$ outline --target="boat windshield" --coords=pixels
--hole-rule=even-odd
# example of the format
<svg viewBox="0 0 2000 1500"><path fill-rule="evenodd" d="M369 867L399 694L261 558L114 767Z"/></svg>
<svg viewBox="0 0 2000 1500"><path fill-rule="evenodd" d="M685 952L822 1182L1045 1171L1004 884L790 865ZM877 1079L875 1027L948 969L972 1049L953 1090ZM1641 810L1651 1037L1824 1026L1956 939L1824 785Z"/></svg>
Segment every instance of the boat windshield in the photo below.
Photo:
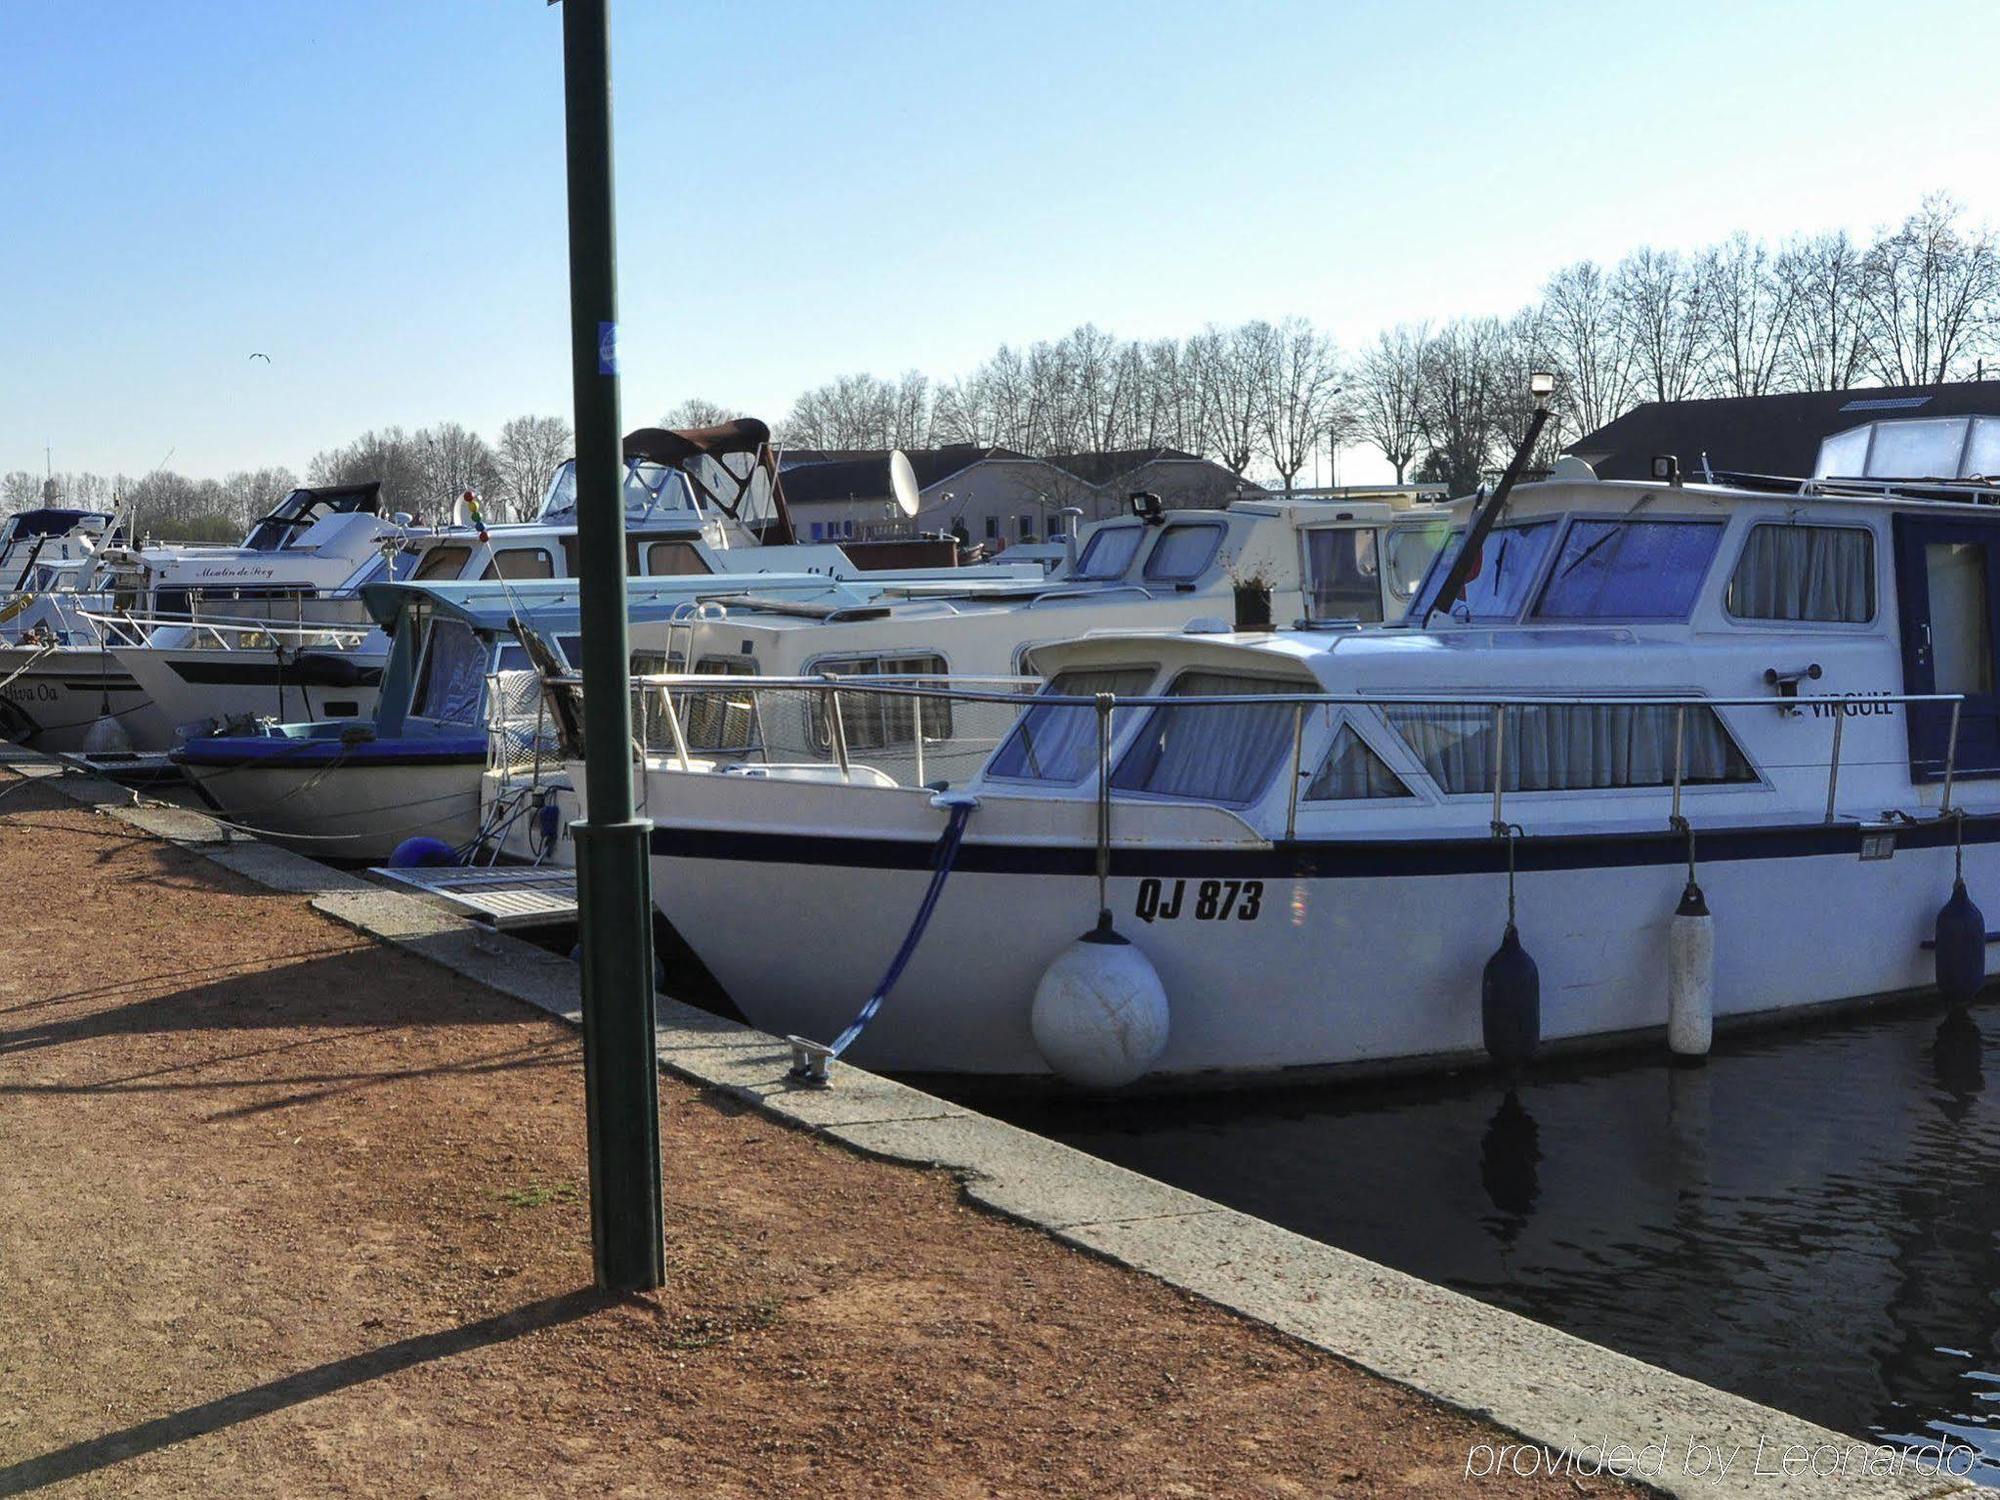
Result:
<svg viewBox="0 0 2000 1500"><path fill-rule="evenodd" d="M1168 695L1196 701L1154 708L1111 777L1114 789L1167 797L1241 805L1260 797L1291 744L1295 709L1281 702L1203 706L1198 700L1205 697L1301 694L1314 691L1308 684L1208 671L1186 671L1176 678Z"/></svg>
<svg viewBox="0 0 2000 1500"><path fill-rule="evenodd" d="M628 517L657 516L664 512L695 513L696 509L687 481L677 470L650 461L627 464L623 485L623 501ZM552 476L541 510L543 519L574 514L576 506L575 466L573 458L564 462Z"/></svg>
<svg viewBox="0 0 2000 1500"><path fill-rule="evenodd" d="M1021 780L1037 780L1074 786L1093 772L1097 753L1096 712L1090 707L1037 703L1029 707L987 767L988 777ZM1118 667L1062 672L1054 677L1044 697L1089 697L1103 692L1125 697L1143 694L1154 676L1153 667ZM1134 710L1114 707L1110 729L1114 739Z"/></svg>
<svg viewBox="0 0 2000 1500"><path fill-rule="evenodd" d="M1720 541L1721 521L1601 520L1579 519L1571 523L1534 613L1536 618L1559 620L1602 619L1681 620L1689 616Z"/></svg>
<svg viewBox="0 0 2000 1500"><path fill-rule="evenodd" d="M1510 620L1518 616L1556 529L1553 521L1546 520L1521 525L1496 527L1484 543L1481 557L1464 587L1462 608L1450 608L1454 617L1476 621ZM1412 622L1423 620L1465 540L1461 528L1436 555L1411 613Z"/></svg>

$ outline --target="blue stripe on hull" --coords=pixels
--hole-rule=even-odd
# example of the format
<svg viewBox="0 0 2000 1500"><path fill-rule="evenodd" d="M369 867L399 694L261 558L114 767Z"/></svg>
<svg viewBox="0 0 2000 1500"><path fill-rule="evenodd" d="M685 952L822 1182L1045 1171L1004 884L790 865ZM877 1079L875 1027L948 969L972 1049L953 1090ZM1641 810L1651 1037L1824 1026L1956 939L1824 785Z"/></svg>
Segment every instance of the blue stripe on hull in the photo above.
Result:
<svg viewBox="0 0 2000 1500"><path fill-rule="evenodd" d="M1240 849L1111 849L1112 876L1288 878L1410 877L1506 871L1507 843L1489 836L1441 839L1307 840ZM924 870L932 864L935 842L655 826L650 838L651 853L679 858L876 869ZM1686 862L1687 837L1670 829L1661 831L1526 836L1516 841L1516 868L1523 872L1674 865ZM1696 829L1697 863L1827 856L1859 857L1864 829L1846 823ZM981 873L1077 876L1095 874L1095 847L1088 845L1041 846L983 845L968 841L959 850L956 869ZM1898 851L1949 847L1955 835L1951 819L1865 829L1866 833L1893 831ZM2000 816L1966 817L1966 844L2000 843Z"/></svg>

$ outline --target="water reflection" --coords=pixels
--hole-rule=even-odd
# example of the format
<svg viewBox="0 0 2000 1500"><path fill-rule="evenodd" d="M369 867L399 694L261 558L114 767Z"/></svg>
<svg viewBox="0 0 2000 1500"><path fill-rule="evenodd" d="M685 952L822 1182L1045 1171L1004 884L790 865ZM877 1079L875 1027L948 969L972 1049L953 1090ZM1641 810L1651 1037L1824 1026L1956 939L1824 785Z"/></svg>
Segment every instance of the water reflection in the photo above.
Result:
<svg viewBox="0 0 2000 1500"><path fill-rule="evenodd" d="M1490 1079L1205 1099L1020 1106L1010 1112L1028 1127L1322 1239L1846 1432L1921 1440L1948 1433L1980 1448L2000 1471L2000 1116L1984 1092L1983 1054L2000 1034L2000 1006L1902 1013L1832 1028L1721 1044L1707 1065L1691 1069L1651 1060L1568 1064L1538 1070L1509 1089Z"/></svg>

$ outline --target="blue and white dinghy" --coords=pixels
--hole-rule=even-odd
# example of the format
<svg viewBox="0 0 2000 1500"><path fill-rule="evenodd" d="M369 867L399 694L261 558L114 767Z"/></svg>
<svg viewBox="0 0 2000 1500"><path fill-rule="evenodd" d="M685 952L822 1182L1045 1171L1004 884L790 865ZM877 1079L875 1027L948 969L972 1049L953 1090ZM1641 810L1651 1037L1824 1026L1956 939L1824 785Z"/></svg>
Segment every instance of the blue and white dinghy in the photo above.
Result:
<svg viewBox="0 0 2000 1500"><path fill-rule="evenodd" d="M1102 634L1036 651L1048 687L971 779L941 793L868 776L865 750L839 756L843 775L741 774L648 762L656 904L751 1020L765 1029L830 1043L871 996L889 992L848 1056L879 1068L1128 1083L1293 1081L1322 1071L1453 1068L1491 1054L1516 1063L1544 1044L1602 1044L1674 1027L1682 1050L1705 1049L1710 1020L1769 1019L1932 989L1965 999L1984 977L1984 911L2000 907L2000 493L1982 484L1685 484L1669 463L1658 482L1601 482L1570 460L1557 477L1485 505L1435 562L1403 629ZM929 927L904 949L928 900ZM784 690L745 680L736 695Z"/></svg>

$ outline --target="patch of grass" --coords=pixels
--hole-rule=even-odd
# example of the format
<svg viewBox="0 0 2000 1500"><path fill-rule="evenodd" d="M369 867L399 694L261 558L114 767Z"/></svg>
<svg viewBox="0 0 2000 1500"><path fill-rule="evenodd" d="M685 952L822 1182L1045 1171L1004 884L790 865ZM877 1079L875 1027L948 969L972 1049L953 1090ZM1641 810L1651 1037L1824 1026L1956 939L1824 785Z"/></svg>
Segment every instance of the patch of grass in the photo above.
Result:
<svg viewBox="0 0 2000 1500"><path fill-rule="evenodd" d="M497 1196L501 1202L513 1208L525 1210L537 1209L551 1203L567 1205L581 1201L581 1191L575 1183L564 1183L549 1185L531 1182L525 1186L500 1192Z"/></svg>

